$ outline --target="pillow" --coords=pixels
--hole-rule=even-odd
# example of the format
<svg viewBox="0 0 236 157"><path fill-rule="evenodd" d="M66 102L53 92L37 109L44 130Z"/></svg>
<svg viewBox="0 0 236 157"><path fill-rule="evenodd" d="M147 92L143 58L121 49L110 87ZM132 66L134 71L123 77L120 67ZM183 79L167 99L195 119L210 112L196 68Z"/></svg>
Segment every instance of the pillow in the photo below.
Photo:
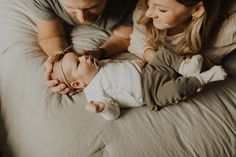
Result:
<svg viewBox="0 0 236 157"><path fill-rule="evenodd" d="M207 64L209 68L210 67L216 64L220 64L221 63L223 58L229 54L235 49L236 49L236 29L235 25L236 21L236 2L234 2L228 14L228 18L224 21L219 31L216 36L213 40L212 43L207 51L203 53L206 56L204 57L206 60L206 66Z"/></svg>
<svg viewBox="0 0 236 157"><path fill-rule="evenodd" d="M234 50L230 53L223 59L222 64L228 75L228 77L230 77L236 79L236 63L235 65L236 61L236 49Z"/></svg>
<svg viewBox="0 0 236 157"><path fill-rule="evenodd" d="M233 43L236 43L236 29L235 25L236 21L236 1L231 8L229 12L229 16L223 23L221 27L217 36L213 42L213 47L220 47L227 46Z"/></svg>

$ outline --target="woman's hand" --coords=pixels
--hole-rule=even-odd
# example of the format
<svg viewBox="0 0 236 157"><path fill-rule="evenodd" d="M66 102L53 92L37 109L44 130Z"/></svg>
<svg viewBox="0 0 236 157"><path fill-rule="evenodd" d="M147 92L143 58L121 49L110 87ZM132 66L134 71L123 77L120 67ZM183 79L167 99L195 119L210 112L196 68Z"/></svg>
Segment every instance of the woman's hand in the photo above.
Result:
<svg viewBox="0 0 236 157"><path fill-rule="evenodd" d="M61 83L57 80L53 80L51 76L53 69L53 65L55 58L55 56L49 56L45 63L45 71L44 82L45 86L49 87L53 92L56 92L62 94L69 94L71 96L77 93L79 92L77 91L71 90L70 88L65 85L67 84Z"/></svg>
<svg viewBox="0 0 236 157"><path fill-rule="evenodd" d="M156 51L150 48L148 49L147 49L144 51L144 55L143 56L144 60L148 62L149 63L150 63L154 56L156 52Z"/></svg>

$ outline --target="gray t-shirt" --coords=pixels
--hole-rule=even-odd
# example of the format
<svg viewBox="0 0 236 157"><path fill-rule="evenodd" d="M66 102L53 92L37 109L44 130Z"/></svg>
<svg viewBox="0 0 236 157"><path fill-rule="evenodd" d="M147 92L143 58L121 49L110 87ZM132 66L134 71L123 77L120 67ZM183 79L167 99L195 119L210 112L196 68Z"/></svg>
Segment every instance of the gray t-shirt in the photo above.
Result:
<svg viewBox="0 0 236 157"><path fill-rule="evenodd" d="M133 11L135 8L137 1L138 0L108 0L105 8L100 18L92 25L94 25L102 29L109 30L113 30L115 26L119 25L123 25L128 26L132 25L132 17ZM31 11L36 17L41 19L44 20L51 20L57 17L59 17L67 23L71 25L78 25L79 23L76 19L72 19L74 18L69 14L66 11L60 3L59 0L27 0L29 1L28 6Z"/></svg>

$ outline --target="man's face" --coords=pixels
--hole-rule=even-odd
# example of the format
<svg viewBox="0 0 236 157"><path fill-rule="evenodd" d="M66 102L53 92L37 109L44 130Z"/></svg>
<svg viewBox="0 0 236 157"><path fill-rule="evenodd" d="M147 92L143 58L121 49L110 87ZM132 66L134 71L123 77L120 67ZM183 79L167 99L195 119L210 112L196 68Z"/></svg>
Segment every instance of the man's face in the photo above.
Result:
<svg viewBox="0 0 236 157"><path fill-rule="evenodd" d="M78 18L77 19L81 24L90 25L96 21L98 19L105 7L107 2L107 0L60 0L60 2L66 11L74 17Z"/></svg>

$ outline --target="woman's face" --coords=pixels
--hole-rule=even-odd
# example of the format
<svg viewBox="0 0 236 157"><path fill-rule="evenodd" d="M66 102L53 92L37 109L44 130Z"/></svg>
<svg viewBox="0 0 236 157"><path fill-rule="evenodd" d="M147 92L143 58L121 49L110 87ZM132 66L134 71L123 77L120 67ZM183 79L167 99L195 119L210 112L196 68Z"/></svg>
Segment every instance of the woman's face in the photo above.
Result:
<svg viewBox="0 0 236 157"><path fill-rule="evenodd" d="M95 22L99 17L104 9L107 2L107 0L60 0L61 3L65 10L74 17L76 17L81 24L89 25Z"/></svg>
<svg viewBox="0 0 236 157"><path fill-rule="evenodd" d="M149 0L148 3L148 9L146 12L146 16L153 19L153 24L156 28L160 30L171 29L178 29L176 28L181 27L184 25L191 19L192 9L183 5L175 0Z"/></svg>

